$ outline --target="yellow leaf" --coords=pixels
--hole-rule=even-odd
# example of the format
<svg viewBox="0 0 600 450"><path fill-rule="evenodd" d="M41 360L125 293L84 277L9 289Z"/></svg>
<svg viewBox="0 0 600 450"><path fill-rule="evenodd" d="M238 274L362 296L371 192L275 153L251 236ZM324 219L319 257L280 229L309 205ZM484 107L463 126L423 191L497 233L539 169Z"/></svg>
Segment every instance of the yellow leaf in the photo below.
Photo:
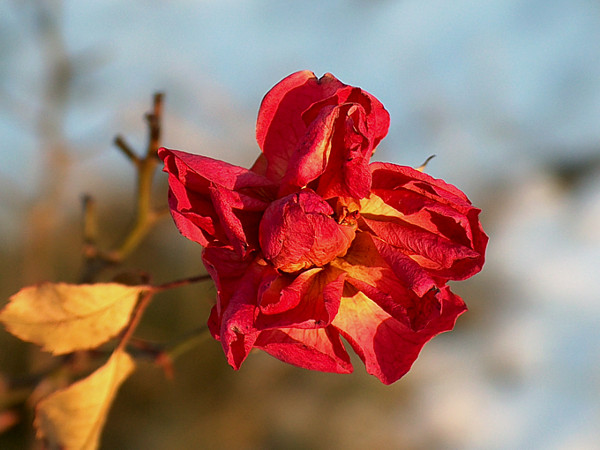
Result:
<svg viewBox="0 0 600 450"><path fill-rule="evenodd" d="M135 365L131 357L126 352L116 351L105 364L90 375L66 388L55 392L39 402L36 408L36 417L34 422L37 432L37 437L45 440L49 448L59 448L67 450L89 450L98 448L100 435L113 400L120 386L134 369Z"/></svg>
<svg viewBox="0 0 600 450"><path fill-rule="evenodd" d="M39 285L24 288L10 298L10 302L0 313L0 320L12 334L23 340L41 345L43 349L56 354L62 354L74 351L96 347L118 334L128 322L139 295L147 286L130 286L114 283L103 283L84 285L75 285L63 283L43 283Z"/></svg>

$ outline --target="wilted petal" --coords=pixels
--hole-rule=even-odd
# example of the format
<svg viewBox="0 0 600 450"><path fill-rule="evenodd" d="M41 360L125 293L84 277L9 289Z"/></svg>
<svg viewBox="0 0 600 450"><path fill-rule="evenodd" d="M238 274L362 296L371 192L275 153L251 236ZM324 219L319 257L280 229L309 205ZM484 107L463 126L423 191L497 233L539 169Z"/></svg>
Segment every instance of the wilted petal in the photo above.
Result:
<svg viewBox="0 0 600 450"><path fill-rule="evenodd" d="M269 203L269 199L274 197L276 188L269 180L249 170L206 157L160 148L159 155L165 162L165 171L169 173L169 205L174 219L181 233L204 246L211 245L225 246L230 245L242 254L246 253L249 247L257 247L258 242L256 238L258 226L262 213Z"/></svg>
<svg viewBox="0 0 600 450"><path fill-rule="evenodd" d="M258 333L254 326L254 320L258 289L263 280L273 276L275 270L260 258L243 258L236 252L229 248L208 247L203 250L203 261L217 288L217 301L211 312L208 323L212 336L221 341L228 363L237 370L252 347Z"/></svg>
<svg viewBox="0 0 600 450"><path fill-rule="evenodd" d="M255 259L255 255L242 256L232 248L211 246L203 249L202 254L202 260L204 265L214 282L216 287L218 296L216 306L220 317L222 311L227 305L236 288L237 282L241 279Z"/></svg>
<svg viewBox="0 0 600 450"><path fill-rule="evenodd" d="M346 257L337 259L331 264L346 273L346 281L374 301L386 312L415 331L422 329L431 321L438 317L441 306L435 294L438 289L433 279L421 268L415 268L416 263L396 250L386 253L390 246L366 233L359 233Z"/></svg>
<svg viewBox="0 0 600 450"><path fill-rule="evenodd" d="M280 275L273 279L265 279L259 290L259 306L257 310L256 327L260 329L293 327L298 328L321 328L329 325L337 313L344 285L345 272L332 267L310 269L300 273L296 276L288 275Z"/></svg>
<svg viewBox="0 0 600 450"><path fill-rule="evenodd" d="M189 239L203 246L207 246L211 242L217 241L222 242L227 242L227 237L219 222L215 209L209 195L203 195L188 191L185 186L175 177L169 176L169 186L168 201L171 215L180 233Z"/></svg>
<svg viewBox="0 0 600 450"><path fill-rule="evenodd" d="M222 313L220 319L219 339L229 363L234 369L238 369L252 348L259 332L254 325L254 321L258 288L263 278L272 274L273 268L256 259L248 268L242 277L238 280L230 291L231 297L227 299L220 296L218 300L222 306Z"/></svg>
<svg viewBox="0 0 600 450"><path fill-rule="evenodd" d="M394 318L362 293L358 292L352 295L343 297L338 314L334 320L333 324L349 342L365 364L367 372L377 377L385 384L390 384L396 381L408 371L416 359L423 345L433 337L438 334L452 329L457 317L467 309L461 299L450 292L445 286L437 295L441 305L439 317L435 320L430 321L427 326L418 331L413 331L410 327Z"/></svg>
<svg viewBox="0 0 600 450"><path fill-rule="evenodd" d="M365 113L365 122L361 121L361 132L372 139L372 149L374 149L378 144L387 134L390 122L389 114L385 109L382 103L373 96L360 88L344 85L343 88L337 90L333 96L314 103L310 108L305 111L302 116L305 123L310 124L325 105L333 105L352 104L359 105Z"/></svg>
<svg viewBox="0 0 600 450"><path fill-rule="evenodd" d="M211 182L230 190L244 192L244 188L253 190L261 187L268 190L273 188L273 183L265 178L247 169L208 157L170 149L160 148L158 154L165 164L165 172L175 175L185 184L188 189L198 192L204 192ZM259 194L254 196L259 199Z"/></svg>
<svg viewBox="0 0 600 450"><path fill-rule="evenodd" d="M338 256L344 254L350 245L356 228L356 224L339 224L332 218L333 210L330 205L312 191L307 189L297 193L291 194L272 203L266 210L260 223L259 238L261 248L266 259L273 264L276 268L286 272L293 272L314 266L323 266Z"/></svg>
<svg viewBox="0 0 600 450"><path fill-rule="evenodd" d="M312 104L322 99L330 97L339 89L346 86L329 73L319 79L311 71L301 71L288 76L273 87L266 95L261 104L257 120L256 135L257 141L268 162L266 175L270 180L279 181L284 176L291 156L296 149L299 141L306 131L307 127L302 118L302 113Z"/></svg>
<svg viewBox="0 0 600 450"><path fill-rule="evenodd" d="M328 153L326 147L330 139L333 123L338 116L344 123L349 109L364 111L359 124L358 117L353 117L354 123L352 129L353 133L361 134L367 139L361 151L368 159L379 142L387 133L389 125L389 115L380 102L374 97L361 89L345 85L328 73L318 79L312 72L304 71L292 74L273 87L265 97L262 102L257 121L257 141L265 156L265 160L259 158L252 170L265 175L271 180L280 181L286 174L292 158L297 158L296 151L302 151L310 156L313 152ZM304 174L295 182L301 183L301 179L313 176L316 169L320 164L314 160L308 167L312 175ZM290 187L294 177L293 173L287 176L289 182L287 187L282 187L281 196L291 192ZM332 108L344 105L344 113L335 112L332 117L327 118ZM292 172L303 166L295 161L296 168ZM305 164L310 159L304 154ZM307 184L296 184L302 188ZM342 135L338 139L345 140Z"/></svg>
<svg viewBox="0 0 600 450"><path fill-rule="evenodd" d="M290 156L285 174L281 182L279 196L284 196L303 188L316 179L326 170L332 148L332 140L336 124L339 120L340 112L340 107L328 106L323 108L315 120L309 124L308 128L299 141L296 149Z"/></svg>
<svg viewBox="0 0 600 450"><path fill-rule="evenodd" d="M332 152L326 169L319 180L317 193L326 199L338 196L345 197L352 197L358 199L365 197L369 194L371 187L371 173L369 167L369 162L375 148L375 140L366 127L367 116L362 107L353 105L348 111L344 121L339 127L332 143Z"/></svg>
<svg viewBox="0 0 600 450"><path fill-rule="evenodd" d="M326 328L304 329L287 328L262 331L255 342L255 346L265 351L280 360L306 369L338 373L351 373L353 369L348 355L344 348L337 330L331 326Z"/></svg>
<svg viewBox="0 0 600 450"><path fill-rule="evenodd" d="M382 163L372 163L371 167L373 174L373 193L366 199L361 200L361 215L365 228L410 257L436 277L458 280L466 278L478 272L483 265L485 249L488 238L482 230L478 219L479 209L473 207L463 193L454 187L411 168Z"/></svg>
<svg viewBox="0 0 600 450"><path fill-rule="evenodd" d="M326 106L312 122L303 138L299 143L298 148L292 155L278 195L285 195L307 186L313 181L319 179L316 183L316 192L326 199L338 196L361 198L368 195L371 185L371 172L369 166L369 161L373 151L374 140L366 128L366 113L360 104L346 103L340 106Z"/></svg>
<svg viewBox="0 0 600 450"><path fill-rule="evenodd" d="M392 315L416 327L421 320L415 316L420 314L416 300L431 290L437 288L435 280L430 276L412 260L396 250L389 251L389 246L367 233L358 233L352 246L344 258L339 258L332 262L334 266L346 272L348 282L364 292Z"/></svg>

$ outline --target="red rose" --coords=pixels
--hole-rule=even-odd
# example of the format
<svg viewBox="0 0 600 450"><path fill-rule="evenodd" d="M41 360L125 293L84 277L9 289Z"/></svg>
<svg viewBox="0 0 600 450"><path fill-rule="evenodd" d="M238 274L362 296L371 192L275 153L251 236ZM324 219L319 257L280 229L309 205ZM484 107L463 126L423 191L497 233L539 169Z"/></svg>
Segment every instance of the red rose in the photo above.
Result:
<svg viewBox="0 0 600 450"><path fill-rule="evenodd" d="M487 240L478 219L479 212L458 188L408 167L385 163L368 163L377 145L388 131L389 115L380 102L362 89L345 85L329 73L318 79L309 70L292 74L273 87L262 102L257 121L257 139L262 152L250 170L209 158L167 149L158 151L169 177L169 204L176 224L183 235L203 245L203 261L216 284L218 297L208 322L212 333L221 342L229 363L237 370L252 348L260 348L283 361L310 369L342 373L353 371L341 339L342 335L366 364L367 371L389 385L409 370L423 345L436 334L452 329L457 317L467 309L463 301L451 292L446 281L467 279L482 268Z"/></svg>

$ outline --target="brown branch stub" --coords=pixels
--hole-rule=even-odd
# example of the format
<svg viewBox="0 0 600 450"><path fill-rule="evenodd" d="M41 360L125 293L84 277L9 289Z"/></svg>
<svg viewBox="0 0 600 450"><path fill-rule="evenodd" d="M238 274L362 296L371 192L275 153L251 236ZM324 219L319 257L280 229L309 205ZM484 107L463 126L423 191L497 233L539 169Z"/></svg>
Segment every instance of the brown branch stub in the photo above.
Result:
<svg viewBox="0 0 600 450"><path fill-rule="evenodd" d="M164 94L161 92L156 92L153 97L153 109L151 113L147 113L145 117L149 127L149 138L147 152L147 157L155 158L160 147L161 136L162 132L162 119L164 99Z"/></svg>
<svg viewBox="0 0 600 450"><path fill-rule="evenodd" d="M121 135L117 135L114 140L114 143L117 147L120 150L126 155L128 159L134 163L138 168L141 162L140 159L132 148Z"/></svg>
<svg viewBox="0 0 600 450"><path fill-rule="evenodd" d="M86 265L88 265L92 259L98 258L97 237L98 227L96 205L96 201L89 195L87 194L82 197L82 207L83 211L82 220L83 247L82 252Z"/></svg>
<svg viewBox="0 0 600 450"><path fill-rule="evenodd" d="M98 227L96 205L95 199L88 194L85 194L82 199L83 215L83 236L84 244L86 247L90 246L95 247L97 240L97 235Z"/></svg>
<svg viewBox="0 0 600 450"><path fill-rule="evenodd" d="M432 155L431 155L418 167L414 169L421 172L423 172L427 165L432 159L436 157L435 153Z"/></svg>
<svg viewBox="0 0 600 450"><path fill-rule="evenodd" d="M120 239L121 244L111 249L98 249L96 242L95 220L88 216L93 214L93 203L90 198L84 201L84 246L83 251L85 262L82 278L85 282L90 282L103 270L107 267L121 263L142 241L157 220L165 215L165 209L153 207L151 197L154 172L159 161L157 153L161 145L162 121L164 94L159 92L153 95L153 105L151 111L145 115L148 128L148 146L146 152L140 156L126 140L123 136L117 135L113 141L116 146L135 166L137 182L137 190L134 222L128 232Z"/></svg>

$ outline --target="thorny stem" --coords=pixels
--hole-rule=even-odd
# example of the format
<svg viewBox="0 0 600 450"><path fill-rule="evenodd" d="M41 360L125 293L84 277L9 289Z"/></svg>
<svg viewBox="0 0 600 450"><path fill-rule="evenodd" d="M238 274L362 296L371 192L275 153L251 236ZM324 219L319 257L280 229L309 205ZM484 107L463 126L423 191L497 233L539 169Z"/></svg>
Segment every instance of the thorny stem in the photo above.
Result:
<svg viewBox="0 0 600 450"><path fill-rule="evenodd" d="M135 249L146 235L158 218L165 214L169 209L155 209L152 205L152 185L154 173L159 160L157 153L160 145L162 131L161 126L164 94L156 92L153 97L153 111L145 115L148 126L148 143L144 157L139 157L122 136L115 137L115 144L135 166L137 173L136 215L134 224L123 240L120 246L108 252L103 252L98 249L96 244L97 234L97 222L95 210L95 203L92 198L88 196L84 197L84 217L83 221L84 251L86 262L82 282L92 282L96 275L108 265L119 263ZM126 329L121 338L116 350L123 350L129 343L144 313L151 301L155 293L185 285L210 279L210 275L201 275L185 279L172 281L161 285L151 286L140 294L139 300L132 317Z"/></svg>
<svg viewBox="0 0 600 450"><path fill-rule="evenodd" d="M115 137L115 144L135 166L137 177L136 210L134 224L118 246L108 252L97 247L98 224L95 200L90 195L83 196L83 252L85 263L80 279L81 284L95 281L99 273L109 266L122 262L140 243L157 220L168 213L168 208L156 208L152 206L152 188L154 172L159 161L157 154L161 137L161 123L164 97L162 93L156 93L153 98L153 111L145 116L148 126L148 142L146 151L143 157L139 157L122 136ZM155 364L163 368L167 376L172 375L172 361L202 342L208 334L206 325L189 333L175 343L168 345L148 345L132 337L155 293L210 279L210 275L200 275L184 279L168 282L161 285L149 286L141 293L133 314L114 351L121 351L127 348L151 356ZM20 403L28 398L34 387L43 379L60 370L65 370L72 358L80 352L76 352L64 357L54 365L38 373L16 382L9 382L17 389L10 389L14 396L9 398L3 398L0 406L7 407ZM106 354L100 350L86 352L92 357Z"/></svg>
<svg viewBox="0 0 600 450"><path fill-rule="evenodd" d="M114 144L138 167L140 163L140 159L131 147L125 140L122 136L119 135L115 137Z"/></svg>
<svg viewBox="0 0 600 450"><path fill-rule="evenodd" d="M96 205L95 201L90 195L85 195L83 198L83 208L84 212L83 223L83 239L85 248L96 245L98 227Z"/></svg>

